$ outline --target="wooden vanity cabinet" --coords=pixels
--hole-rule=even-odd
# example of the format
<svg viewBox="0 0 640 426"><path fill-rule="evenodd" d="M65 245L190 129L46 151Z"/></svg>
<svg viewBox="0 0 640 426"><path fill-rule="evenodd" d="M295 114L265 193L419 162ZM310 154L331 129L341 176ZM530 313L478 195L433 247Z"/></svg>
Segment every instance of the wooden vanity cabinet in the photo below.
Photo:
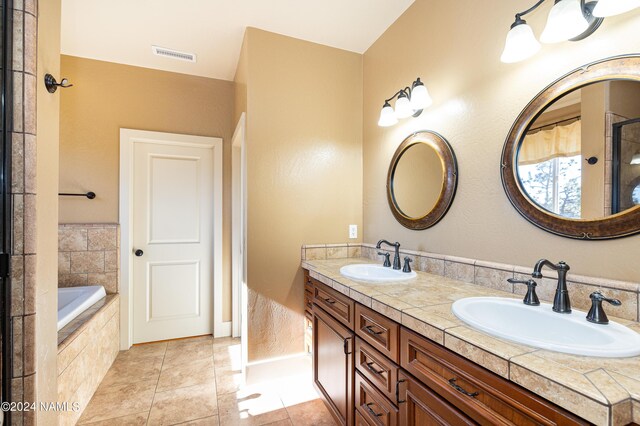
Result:
<svg viewBox="0 0 640 426"><path fill-rule="evenodd" d="M358 425L369 426L490 425L588 425L589 423L550 402L457 354L441 345L403 327L391 319L355 302L345 295L305 274L305 284L311 285L312 297L314 382L338 424L348 426Z"/></svg>

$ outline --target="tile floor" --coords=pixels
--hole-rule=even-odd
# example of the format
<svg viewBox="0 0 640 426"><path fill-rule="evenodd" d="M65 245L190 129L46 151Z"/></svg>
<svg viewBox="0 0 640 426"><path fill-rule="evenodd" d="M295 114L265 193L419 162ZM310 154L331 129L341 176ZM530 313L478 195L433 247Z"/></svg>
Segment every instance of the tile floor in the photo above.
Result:
<svg viewBox="0 0 640 426"><path fill-rule="evenodd" d="M310 374L248 386L241 385L240 360L240 341L232 338L213 339L209 336L141 345L120 353L83 413L78 424L95 426L146 425L272 425L331 426L335 424L328 411L312 386Z"/></svg>

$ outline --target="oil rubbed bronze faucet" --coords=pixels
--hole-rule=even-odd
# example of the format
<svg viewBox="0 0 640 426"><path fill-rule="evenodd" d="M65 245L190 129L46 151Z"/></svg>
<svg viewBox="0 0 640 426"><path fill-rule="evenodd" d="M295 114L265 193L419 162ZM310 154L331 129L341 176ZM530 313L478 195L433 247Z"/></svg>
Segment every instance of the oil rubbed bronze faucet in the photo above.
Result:
<svg viewBox="0 0 640 426"><path fill-rule="evenodd" d="M560 261L558 264L554 264L546 259L541 259L536 264L532 276L534 278L542 278L541 269L546 266L558 272L558 280L553 305L553 311L560 313L571 313L571 305L566 283L566 276L570 268L564 261Z"/></svg>
<svg viewBox="0 0 640 426"><path fill-rule="evenodd" d="M622 304L620 300L605 297L600 291L596 291L590 294L590 298L592 302L592 306L589 311L586 317L588 321L593 323L600 324L608 324L609 322L608 318L602 306L602 302L605 301L615 306L619 306Z"/></svg>
<svg viewBox="0 0 640 426"><path fill-rule="evenodd" d="M390 246L394 247L395 251L393 265L393 269L395 270L399 270L401 269L400 262L399 250L400 244L399 242L393 243L388 242L390 241L384 240L380 240L376 245L376 249L380 249L382 244L386 244Z"/></svg>

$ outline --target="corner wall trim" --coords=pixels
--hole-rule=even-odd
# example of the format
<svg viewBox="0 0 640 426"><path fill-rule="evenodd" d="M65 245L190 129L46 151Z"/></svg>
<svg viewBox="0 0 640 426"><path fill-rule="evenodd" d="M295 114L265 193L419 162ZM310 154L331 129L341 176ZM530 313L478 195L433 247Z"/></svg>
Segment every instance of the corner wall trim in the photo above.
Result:
<svg viewBox="0 0 640 426"><path fill-rule="evenodd" d="M232 321L226 321L224 322L215 324L214 335L215 338L222 337L228 337L232 335L231 330L232 332Z"/></svg>

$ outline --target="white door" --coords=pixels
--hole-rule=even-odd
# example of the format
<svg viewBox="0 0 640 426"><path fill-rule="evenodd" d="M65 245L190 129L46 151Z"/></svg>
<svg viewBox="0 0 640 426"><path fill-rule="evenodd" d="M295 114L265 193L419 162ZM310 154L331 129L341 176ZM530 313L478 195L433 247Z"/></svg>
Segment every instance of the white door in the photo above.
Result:
<svg viewBox="0 0 640 426"><path fill-rule="evenodd" d="M213 333L213 306L214 212L221 212L221 208L213 208L216 198L214 180L214 155L221 155L221 150L215 150L213 145L188 143L195 137L163 134L162 140L136 141L133 148L132 211L132 249L133 337L133 343L138 343Z"/></svg>

